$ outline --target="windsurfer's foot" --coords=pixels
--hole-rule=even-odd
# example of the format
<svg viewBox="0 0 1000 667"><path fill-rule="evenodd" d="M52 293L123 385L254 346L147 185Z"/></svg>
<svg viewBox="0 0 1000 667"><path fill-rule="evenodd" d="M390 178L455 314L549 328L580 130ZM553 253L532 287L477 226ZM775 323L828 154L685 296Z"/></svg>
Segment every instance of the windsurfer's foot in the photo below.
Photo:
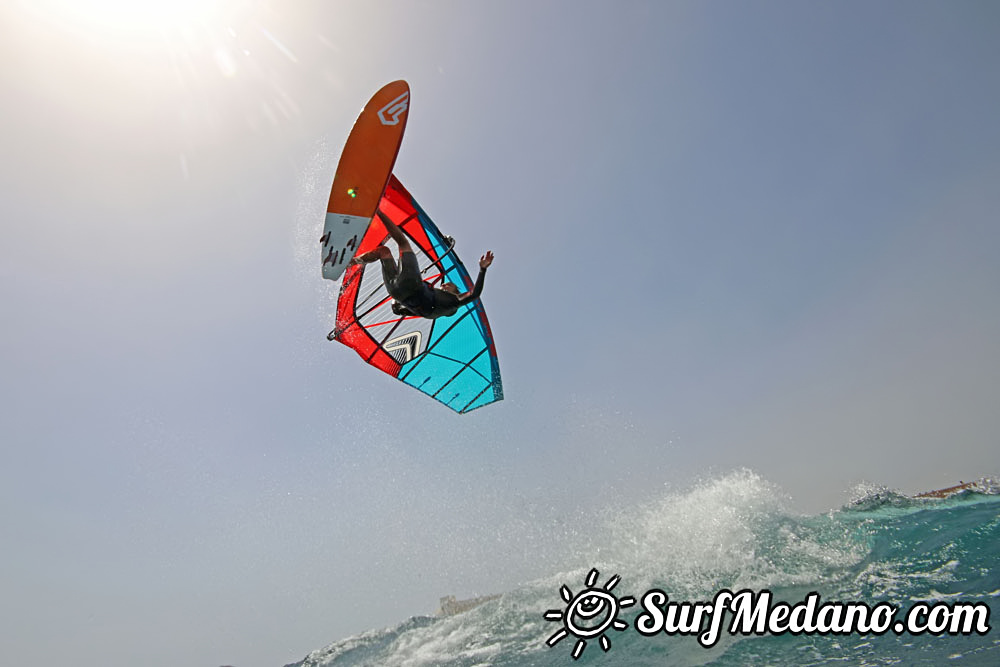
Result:
<svg viewBox="0 0 1000 667"><path fill-rule="evenodd" d="M379 260L381 255L378 249L367 252L352 258L350 264L365 264L374 262Z"/></svg>

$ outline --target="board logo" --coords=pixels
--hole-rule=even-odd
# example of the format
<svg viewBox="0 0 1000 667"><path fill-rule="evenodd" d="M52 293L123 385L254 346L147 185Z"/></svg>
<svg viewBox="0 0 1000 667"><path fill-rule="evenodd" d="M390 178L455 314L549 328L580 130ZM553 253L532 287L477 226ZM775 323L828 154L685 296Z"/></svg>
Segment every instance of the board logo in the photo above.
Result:
<svg viewBox="0 0 1000 667"><path fill-rule="evenodd" d="M406 363L412 360L416 356L421 344L421 335L420 331L413 331L387 342L384 347L385 351L393 357L399 363Z"/></svg>
<svg viewBox="0 0 1000 667"><path fill-rule="evenodd" d="M401 117L405 114L408 108L409 91L401 95L390 102L378 111L378 117L383 125L392 126L397 125L400 121Z"/></svg>
<svg viewBox="0 0 1000 667"><path fill-rule="evenodd" d="M585 581L586 588L574 596L566 585L560 587L560 596L566 604L566 609L553 609L545 612L544 617L547 621L561 622L563 627L550 636L546 644L553 647L570 633L578 639L571 653L573 660L579 659L587 645L587 640L597 637L601 647L606 653L611 647L611 642L604 633L610 628L620 632L626 630L628 625L617 617L620 609L632 606L637 602L633 596L618 598L611 592L621 579L617 574L611 577L603 587L596 587L600 572L595 568L590 570Z"/></svg>

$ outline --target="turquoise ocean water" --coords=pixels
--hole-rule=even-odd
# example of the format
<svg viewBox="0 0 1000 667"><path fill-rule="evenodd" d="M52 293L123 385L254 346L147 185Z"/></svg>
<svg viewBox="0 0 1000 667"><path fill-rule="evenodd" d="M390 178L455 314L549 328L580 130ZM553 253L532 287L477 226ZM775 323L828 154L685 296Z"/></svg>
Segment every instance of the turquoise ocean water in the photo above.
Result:
<svg viewBox="0 0 1000 667"><path fill-rule="evenodd" d="M991 613L1000 607L1000 487L994 479L981 480L976 491L964 491L944 499L913 499L882 488L858 489L857 499L841 509L814 516L800 516L785 510L781 494L753 473L741 471L704 483L686 493L669 495L622 514L601 529L601 538L593 543L588 568L559 572L516 588L467 612L449 617L413 617L394 627L368 631L312 652L294 667L339 667L369 665L505 665L1000 665L1000 616ZM641 635L635 627L641 604L614 610L622 630L609 627L603 634L611 644L604 652L598 635L589 638L577 660L571 655L579 637L569 634L550 647L545 641L565 626L562 621L545 619L546 611L567 609L559 589L565 585L572 597L589 587L603 588L615 574L621 578L611 591L616 599L638 598L651 589L662 589L673 601L710 601L720 589L770 590L775 598L796 604L815 591L823 602L887 602L901 609L896 618L919 603L978 603L990 609L989 631L982 635L882 634L741 636L724 632L715 647L704 649L694 636ZM591 567L599 570L591 586L586 583Z"/></svg>

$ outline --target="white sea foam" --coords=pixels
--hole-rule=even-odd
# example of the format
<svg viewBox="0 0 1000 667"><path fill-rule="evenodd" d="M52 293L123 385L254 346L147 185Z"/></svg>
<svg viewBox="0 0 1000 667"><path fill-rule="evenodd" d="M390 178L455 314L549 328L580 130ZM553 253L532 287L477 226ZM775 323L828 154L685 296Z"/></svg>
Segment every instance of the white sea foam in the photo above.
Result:
<svg viewBox="0 0 1000 667"><path fill-rule="evenodd" d="M819 591L825 600L892 600L899 604L1000 596L994 584L978 593L968 587L969 558L982 557L982 540L992 540L995 514L979 500L969 499L968 510L980 512L981 523L951 522L957 510L949 504L926 506L917 511L885 513L879 504L867 509L851 508L815 517L802 517L789 512L782 492L751 471L740 470L698 483L686 492L672 492L625 511L619 508L593 524L588 540L581 540L575 560L584 564L527 583L466 613L443 619L415 618L393 629L360 635L309 655L308 667L391 664L419 667L426 665L566 664L575 641L572 637L552 648L544 643L562 627L545 616L546 611L566 609L559 589L565 585L574 595L584 590L591 567L599 569L598 585L620 575L615 595L639 597L652 587L663 588L673 600L705 601L721 588L772 589L779 599L798 599L809 590ZM843 660L846 649L853 660L867 664L887 651L905 663L909 659L954 659L955 649L939 643L929 644L918 637L892 638L855 637L842 639L758 643L754 639L727 636L710 652L680 637L662 638L659 643L626 631L611 634L611 656L631 664L698 664L731 659L739 662L826 664ZM963 647L962 657L993 658L997 644ZM594 641L585 655L602 654ZM955 530L951 540L941 540L942 531ZM923 537L936 536L929 551ZM987 565L974 566L977 578Z"/></svg>

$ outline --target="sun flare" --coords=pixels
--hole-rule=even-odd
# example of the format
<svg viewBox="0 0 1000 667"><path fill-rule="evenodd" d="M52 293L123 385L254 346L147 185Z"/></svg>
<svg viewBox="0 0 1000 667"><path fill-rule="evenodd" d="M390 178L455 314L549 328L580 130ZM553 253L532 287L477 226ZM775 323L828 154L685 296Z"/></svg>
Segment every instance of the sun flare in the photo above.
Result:
<svg viewBox="0 0 1000 667"><path fill-rule="evenodd" d="M101 54L112 59L114 69L145 69L153 80L164 70L162 63L167 62L176 79L190 82L213 72L230 78L237 75L256 44L270 35L260 22L262 16L259 3L254 0L21 0L20 7L41 36L39 43L48 44L49 54Z"/></svg>
<svg viewBox="0 0 1000 667"><path fill-rule="evenodd" d="M220 10L223 3L210 0L32 0L30 6L36 13L84 32L99 36L117 33L142 32L194 26L208 21Z"/></svg>

